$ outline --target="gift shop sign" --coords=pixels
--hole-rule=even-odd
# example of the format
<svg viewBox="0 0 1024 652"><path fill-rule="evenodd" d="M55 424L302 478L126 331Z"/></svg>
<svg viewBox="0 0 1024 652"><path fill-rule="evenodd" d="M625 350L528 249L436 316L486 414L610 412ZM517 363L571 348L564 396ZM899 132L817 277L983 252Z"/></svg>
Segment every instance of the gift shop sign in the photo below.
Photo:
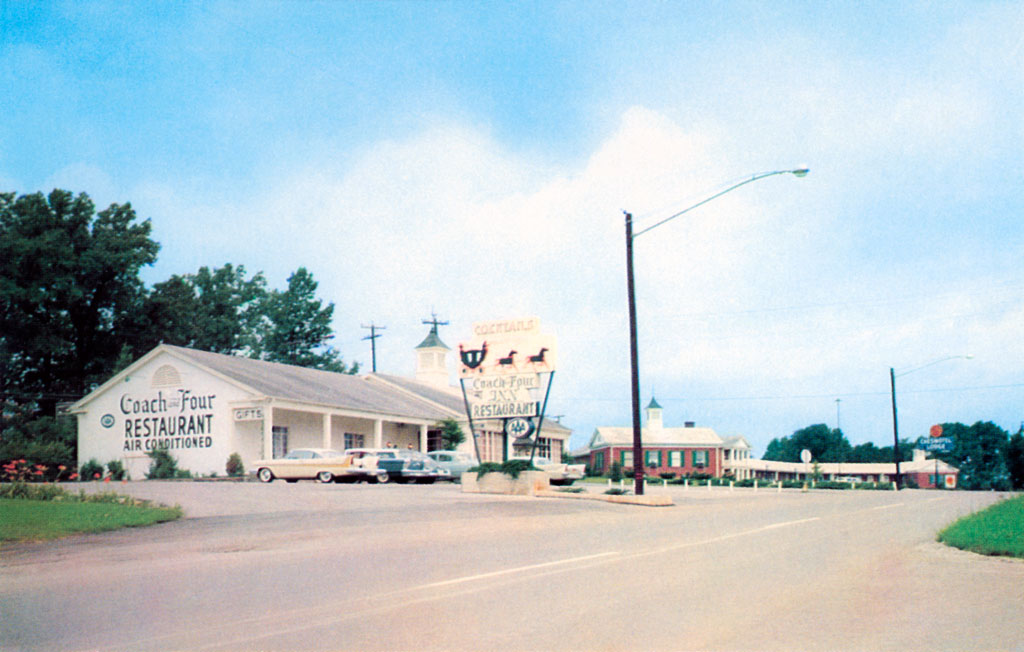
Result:
<svg viewBox="0 0 1024 652"><path fill-rule="evenodd" d="M180 389L167 393L161 391L145 394L122 394L118 403L119 415L104 414L99 421L104 428L118 428L123 434L123 452L147 452L160 449L175 449L208 448L212 446L215 394L199 393L189 389Z"/></svg>

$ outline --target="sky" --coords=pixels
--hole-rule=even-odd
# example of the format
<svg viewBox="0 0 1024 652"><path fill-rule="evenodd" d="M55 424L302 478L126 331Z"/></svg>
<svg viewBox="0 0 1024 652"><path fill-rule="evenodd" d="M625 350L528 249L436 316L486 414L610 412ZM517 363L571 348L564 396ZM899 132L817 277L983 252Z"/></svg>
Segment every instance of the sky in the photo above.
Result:
<svg viewBox="0 0 1024 652"><path fill-rule="evenodd" d="M446 322L439 335L453 350L477 321L534 316L559 345L548 413L573 430L572 447L585 445L596 427L631 423L624 210L640 230L758 173L809 167L808 176L774 175L743 186L634 239L642 404L656 396L668 427L692 420L725 436L743 435L760 457L769 441L817 423L840 427L852 443L892 444L890 369L895 369L900 436L915 439L935 423L991 421L1014 433L1024 419L1024 3L1018 2L443 2L37 2L0 0L0 190L22 194L62 189L90 194L99 209L126 201L152 225L160 259L142 274L147 284L229 263L264 273L270 286L284 288L292 271L305 266L319 282L319 296L335 305L333 346L348 360L370 367L369 323L387 327L377 340L378 371L409 376L432 314Z"/></svg>

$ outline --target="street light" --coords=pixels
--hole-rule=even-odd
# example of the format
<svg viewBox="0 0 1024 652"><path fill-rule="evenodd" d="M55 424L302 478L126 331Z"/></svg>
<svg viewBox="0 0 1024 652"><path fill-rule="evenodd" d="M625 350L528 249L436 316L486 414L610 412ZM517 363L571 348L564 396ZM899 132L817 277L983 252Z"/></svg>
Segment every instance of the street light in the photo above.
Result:
<svg viewBox="0 0 1024 652"><path fill-rule="evenodd" d="M895 378L903 376L940 363L956 359L963 359L970 360L974 356L970 354L964 355L957 355L941 358L896 374L891 366L890 371L892 413L893 417L893 425L894 441L893 452L895 467L895 476L896 488L899 489L901 485L900 460L898 429Z"/></svg>
<svg viewBox="0 0 1024 652"><path fill-rule="evenodd" d="M648 227L633 234L632 215L625 211L626 250L627 260L627 286L631 356L632 421L633 439L634 489L635 495L642 495L644 491L644 461L642 457L642 444L641 433L637 333L633 259L633 242L636 237L740 187L766 177L783 174L792 174L797 177L805 177L809 171L808 167L788 170L782 170L760 173L733 185Z"/></svg>

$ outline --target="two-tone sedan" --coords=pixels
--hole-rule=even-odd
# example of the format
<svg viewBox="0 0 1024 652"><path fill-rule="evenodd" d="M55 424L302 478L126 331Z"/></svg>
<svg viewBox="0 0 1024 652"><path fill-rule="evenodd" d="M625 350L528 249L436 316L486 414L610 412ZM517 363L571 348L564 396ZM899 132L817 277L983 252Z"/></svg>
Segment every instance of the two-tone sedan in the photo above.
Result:
<svg viewBox="0 0 1024 652"><path fill-rule="evenodd" d="M408 449L396 449L392 448L376 449L359 448L345 450L346 454L354 455L357 459L363 456L373 456L378 458L376 481L382 483L393 481L399 483L413 482L423 484L431 484L439 480L451 480L451 475L449 471L440 467L436 461L421 452Z"/></svg>
<svg viewBox="0 0 1024 652"><path fill-rule="evenodd" d="M282 479L288 482L296 482L301 479L315 479L322 483L368 480L376 480L378 473L376 456L368 455L358 457L331 449L302 448L292 450L283 457L253 462L257 477L263 482L271 482L275 479Z"/></svg>

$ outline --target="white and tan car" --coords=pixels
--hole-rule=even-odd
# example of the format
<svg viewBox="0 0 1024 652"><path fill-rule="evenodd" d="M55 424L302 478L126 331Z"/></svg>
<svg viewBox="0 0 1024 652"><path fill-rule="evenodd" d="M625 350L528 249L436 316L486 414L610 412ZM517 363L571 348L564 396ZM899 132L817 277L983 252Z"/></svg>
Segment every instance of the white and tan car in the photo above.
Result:
<svg viewBox="0 0 1024 652"><path fill-rule="evenodd" d="M585 473L585 465L581 464L568 464L555 462L545 457L538 456L533 458L533 466L547 473L549 477L549 482L553 485L570 485L576 480L583 478ZM529 461L531 456L516 456L509 459Z"/></svg>
<svg viewBox="0 0 1024 652"><path fill-rule="evenodd" d="M282 479L288 482L295 482L301 479L315 479L322 483L367 480L375 480L378 473L376 456L369 455L358 458L332 449L302 448L292 450L282 458L253 461L257 477L263 482L271 482L275 479Z"/></svg>

